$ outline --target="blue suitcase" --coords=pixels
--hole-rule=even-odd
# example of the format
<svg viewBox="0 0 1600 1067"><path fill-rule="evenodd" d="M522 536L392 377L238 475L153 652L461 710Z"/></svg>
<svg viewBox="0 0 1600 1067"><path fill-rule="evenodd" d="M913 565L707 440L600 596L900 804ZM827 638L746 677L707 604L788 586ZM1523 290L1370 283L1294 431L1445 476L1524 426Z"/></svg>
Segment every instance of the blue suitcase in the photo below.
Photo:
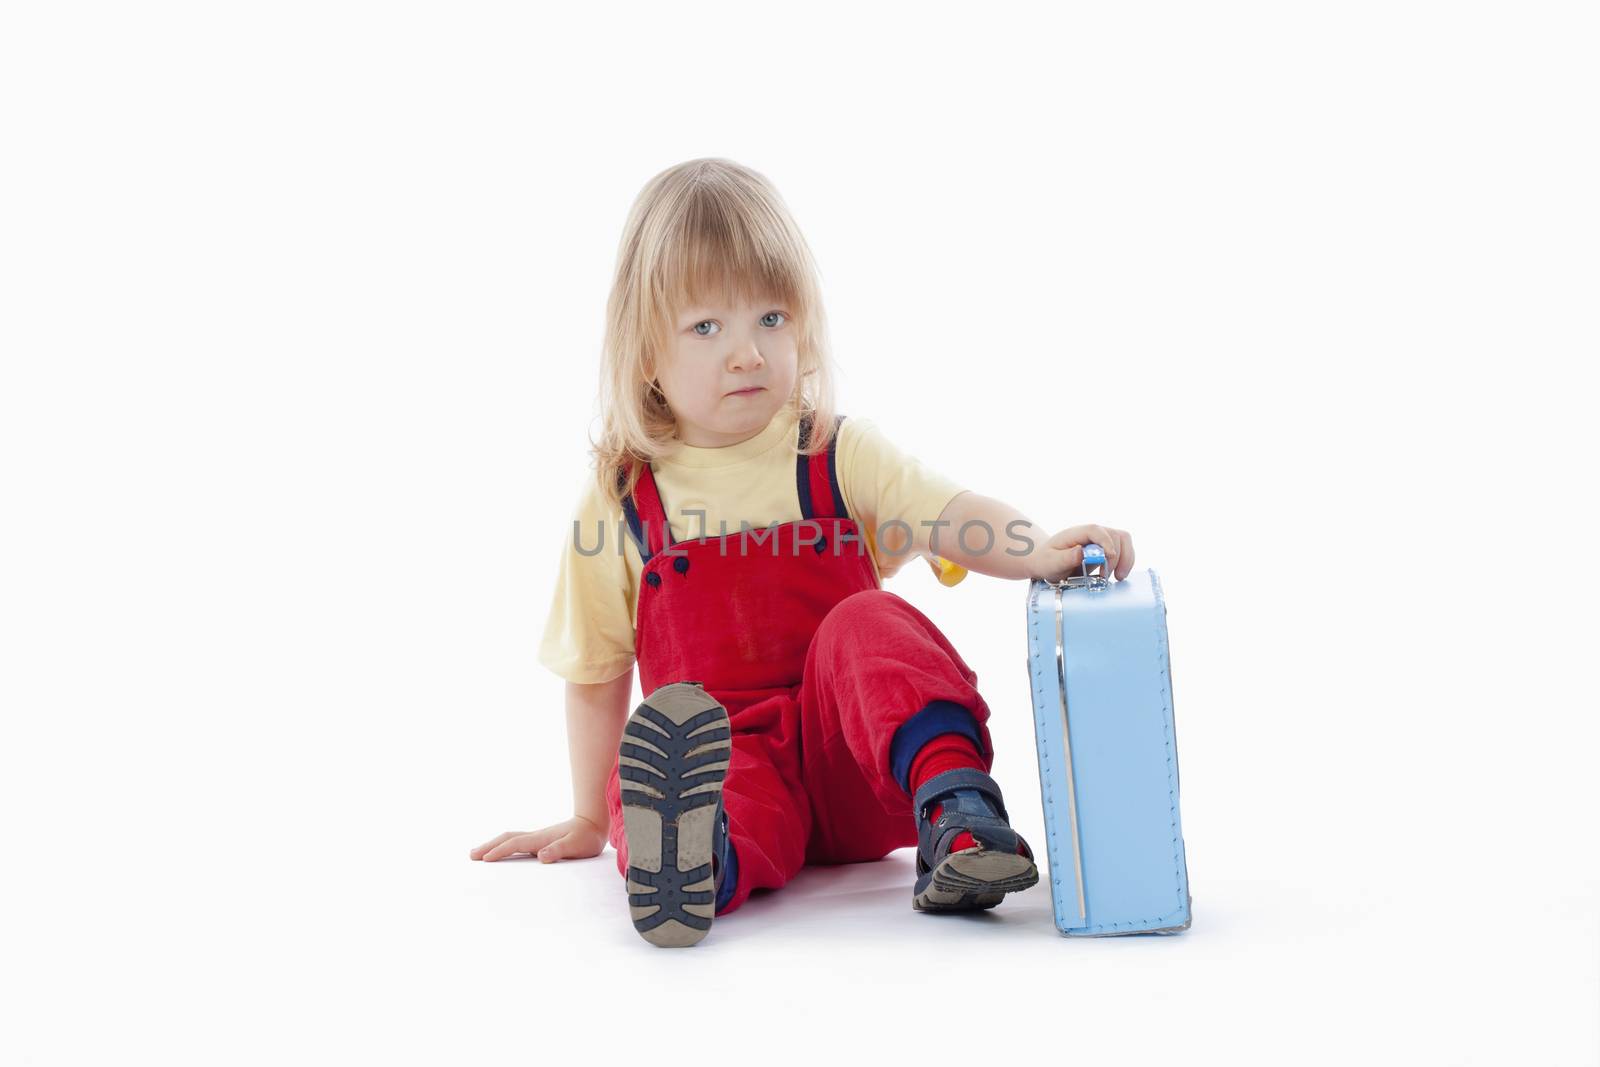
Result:
<svg viewBox="0 0 1600 1067"><path fill-rule="evenodd" d="M1190 925L1190 898L1179 810L1178 759L1169 665L1165 607L1157 574L1147 568L1114 583L1107 578L1104 551L1093 543L1085 547L1083 573L1058 582L1030 581L1027 606L1030 677L1055 926L1063 936L1096 936L1180 932Z"/></svg>

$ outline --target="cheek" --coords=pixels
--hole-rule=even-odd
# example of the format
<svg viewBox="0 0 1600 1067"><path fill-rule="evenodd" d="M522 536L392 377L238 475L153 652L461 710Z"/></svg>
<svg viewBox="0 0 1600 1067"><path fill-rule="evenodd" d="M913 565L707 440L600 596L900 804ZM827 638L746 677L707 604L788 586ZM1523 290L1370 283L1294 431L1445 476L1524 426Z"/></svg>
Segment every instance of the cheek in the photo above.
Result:
<svg viewBox="0 0 1600 1067"><path fill-rule="evenodd" d="M692 364L678 366L672 371L671 386L677 397L679 407L686 411L696 411L705 406L707 398L716 396L721 381L716 367L696 366Z"/></svg>
<svg viewBox="0 0 1600 1067"><path fill-rule="evenodd" d="M785 355L782 366L782 376L791 384L797 379L798 371L798 360L796 355L792 350Z"/></svg>
<svg viewBox="0 0 1600 1067"><path fill-rule="evenodd" d="M720 369L716 366L709 363L695 368L690 372L688 384L690 388L701 394L717 395L722 379Z"/></svg>
<svg viewBox="0 0 1600 1067"><path fill-rule="evenodd" d="M703 375L692 359L674 358L664 363L661 369L660 380L671 388L679 392L686 392L694 388Z"/></svg>

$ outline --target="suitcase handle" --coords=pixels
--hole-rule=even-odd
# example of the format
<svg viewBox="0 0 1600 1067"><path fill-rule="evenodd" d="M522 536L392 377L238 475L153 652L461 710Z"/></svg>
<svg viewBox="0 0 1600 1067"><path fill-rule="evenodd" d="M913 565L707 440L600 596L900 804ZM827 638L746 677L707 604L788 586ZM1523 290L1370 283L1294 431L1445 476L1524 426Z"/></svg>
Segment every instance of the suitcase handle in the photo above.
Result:
<svg viewBox="0 0 1600 1067"><path fill-rule="evenodd" d="M1063 579L1047 582L1050 586L1057 589L1072 588L1105 589L1109 584L1109 577L1106 572L1107 559L1102 547L1095 543L1089 542L1083 546L1080 575L1070 575Z"/></svg>

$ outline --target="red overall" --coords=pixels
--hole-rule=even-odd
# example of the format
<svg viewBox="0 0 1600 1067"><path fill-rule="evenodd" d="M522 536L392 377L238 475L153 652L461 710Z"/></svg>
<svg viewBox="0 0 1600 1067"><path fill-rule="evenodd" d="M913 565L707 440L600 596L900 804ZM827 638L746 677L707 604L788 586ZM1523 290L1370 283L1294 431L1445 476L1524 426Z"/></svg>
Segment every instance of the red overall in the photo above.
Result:
<svg viewBox="0 0 1600 1067"><path fill-rule="evenodd" d="M976 688L976 677L932 621L904 599L880 587L856 522L847 516L831 451L797 458L796 478L802 520L668 545L667 511L647 466L623 509L644 562L637 613L635 652L644 696L671 682L697 681L729 711L733 744L722 796L737 860L737 886L720 915L738 907L755 888L781 888L803 865L869 861L918 842L909 796L890 772L890 744L897 727L933 701L949 701L968 709L977 724L985 770L992 765L987 706ZM628 861L617 766L614 760L606 790L611 840L624 878ZM810 416L798 427L802 443L809 438Z"/></svg>

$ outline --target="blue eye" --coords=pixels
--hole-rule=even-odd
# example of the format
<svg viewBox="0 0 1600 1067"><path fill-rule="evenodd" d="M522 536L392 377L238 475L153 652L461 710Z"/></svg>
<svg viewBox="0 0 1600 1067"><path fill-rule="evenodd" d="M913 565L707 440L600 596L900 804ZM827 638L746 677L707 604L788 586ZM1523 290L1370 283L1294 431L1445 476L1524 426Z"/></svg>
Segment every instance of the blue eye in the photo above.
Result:
<svg viewBox="0 0 1600 1067"><path fill-rule="evenodd" d="M770 328L777 328L781 323L770 323L766 321L775 316L781 318L784 322L788 322L788 316L780 311L772 311L761 317L760 322ZM691 328L698 336L705 337L713 336L713 333L701 332L700 326L717 326L719 331L721 327L712 320L703 320L695 324Z"/></svg>

